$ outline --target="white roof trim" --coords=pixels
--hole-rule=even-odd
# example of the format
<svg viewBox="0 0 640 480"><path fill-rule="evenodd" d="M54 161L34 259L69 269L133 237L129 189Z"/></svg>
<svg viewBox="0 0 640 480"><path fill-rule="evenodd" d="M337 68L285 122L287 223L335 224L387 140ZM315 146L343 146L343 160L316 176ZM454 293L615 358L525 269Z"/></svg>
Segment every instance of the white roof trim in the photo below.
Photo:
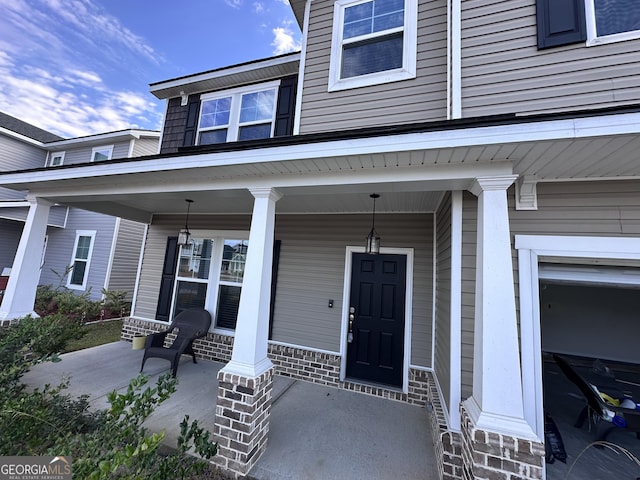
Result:
<svg viewBox="0 0 640 480"><path fill-rule="evenodd" d="M160 132L158 131L143 130L139 129L128 129L130 130L102 133L81 137L79 137L41 144L50 150L73 145L103 143L110 141L114 141L118 139L127 140L132 138L139 139L142 137L160 137Z"/></svg>

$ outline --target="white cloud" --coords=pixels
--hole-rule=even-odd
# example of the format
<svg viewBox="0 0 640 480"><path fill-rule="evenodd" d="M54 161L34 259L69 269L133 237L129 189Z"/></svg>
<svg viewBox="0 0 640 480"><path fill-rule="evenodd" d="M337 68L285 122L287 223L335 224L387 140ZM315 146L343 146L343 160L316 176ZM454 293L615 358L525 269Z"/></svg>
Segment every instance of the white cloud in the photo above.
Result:
<svg viewBox="0 0 640 480"><path fill-rule="evenodd" d="M265 6L263 2L255 2L254 1L253 6L254 13L259 14L261 14L265 12Z"/></svg>
<svg viewBox="0 0 640 480"><path fill-rule="evenodd" d="M300 42L296 40L292 31L292 30L286 27L277 27L272 30L274 38L271 44L274 48L273 53L277 55L300 50L301 46Z"/></svg>
<svg viewBox="0 0 640 480"><path fill-rule="evenodd" d="M242 0L225 0L225 3L229 6L237 9L241 7L242 5Z"/></svg>

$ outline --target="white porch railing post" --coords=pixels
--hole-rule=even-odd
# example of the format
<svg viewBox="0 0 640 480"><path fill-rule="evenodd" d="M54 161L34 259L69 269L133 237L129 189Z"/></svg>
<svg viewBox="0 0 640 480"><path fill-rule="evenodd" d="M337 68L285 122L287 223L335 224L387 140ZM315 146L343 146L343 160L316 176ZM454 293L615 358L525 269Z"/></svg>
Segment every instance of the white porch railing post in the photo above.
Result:
<svg viewBox="0 0 640 480"><path fill-rule="evenodd" d="M250 189L255 199L251 224L248 249L235 333L234 344L231 361L222 369L228 373L233 373L256 378L273 366L267 355L267 350L274 237L275 215L275 205L282 195L272 188Z"/></svg>
<svg viewBox="0 0 640 480"><path fill-rule="evenodd" d="M508 209L506 190L517 179L515 175L477 178L471 190L478 198L475 313L473 378L473 394L464 404L476 427L521 438L535 439L535 435L524 417L519 346L518 336Z"/></svg>
<svg viewBox="0 0 640 480"><path fill-rule="evenodd" d="M51 203L39 198L29 198L30 206L14 260L10 276L0 308L0 321L20 318L30 314L36 316L33 309L35 301L37 287L40 276L41 260Z"/></svg>

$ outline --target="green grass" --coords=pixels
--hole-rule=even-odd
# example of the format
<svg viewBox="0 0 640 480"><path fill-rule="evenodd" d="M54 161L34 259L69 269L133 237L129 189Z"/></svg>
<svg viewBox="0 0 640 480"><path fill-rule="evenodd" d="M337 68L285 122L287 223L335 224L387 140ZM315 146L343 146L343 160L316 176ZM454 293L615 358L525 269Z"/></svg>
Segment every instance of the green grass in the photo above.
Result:
<svg viewBox="0 0 640 480"><path fill-rule="evenodd" d="M123 323L122 320L109 320L85 325L86 333L83 337L78 340L71 341L67 346L64 353L88 348L117 341L120 339L120 335Z"/></svg>

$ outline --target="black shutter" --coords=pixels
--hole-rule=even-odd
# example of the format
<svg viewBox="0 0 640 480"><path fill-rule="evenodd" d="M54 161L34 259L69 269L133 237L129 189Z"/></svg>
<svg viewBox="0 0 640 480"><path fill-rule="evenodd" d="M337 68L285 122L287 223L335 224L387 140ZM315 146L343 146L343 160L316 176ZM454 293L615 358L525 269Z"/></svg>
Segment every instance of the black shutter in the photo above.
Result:
<svg viewBox="0 0 640 480"><path fill-rule="evenodd" d="M184 138L183 146L191 146L195 145L199 114L200 104L201 103L198 95L189 96L187 107L187 115Z"/></svg>
<svg viewBox="0 0 640 480"><path fill-rule="evenodd" d="M587 41L584 4L584 0L536 0L538 50L542 49Z"/></svg>
<svg viewBox="0 0 640 480"><path fill-rule="evenodd" d="M297 76L290 76L281 80L278 96L275 123L274 136L287 136L293 134L293 130L297 84Z"/></svg>
<svg viewBox="0 0 640 480"><path fill-rule="evenodd" d="M273 320L275 304L275 300L277 281L278 270L280 251L281 244L281 240L275 240L273 250L272 272L271 285L270 304L269 325L269 329L268 338L272 339Z"/></svg>
<svg viewBox="0 0 640 480"><path fill-rule="evenodd" d="M177 237L168 237L167 243L159 293L156 315L156 320L169 321L171 304L178 257L178 250Z"/></svg>

